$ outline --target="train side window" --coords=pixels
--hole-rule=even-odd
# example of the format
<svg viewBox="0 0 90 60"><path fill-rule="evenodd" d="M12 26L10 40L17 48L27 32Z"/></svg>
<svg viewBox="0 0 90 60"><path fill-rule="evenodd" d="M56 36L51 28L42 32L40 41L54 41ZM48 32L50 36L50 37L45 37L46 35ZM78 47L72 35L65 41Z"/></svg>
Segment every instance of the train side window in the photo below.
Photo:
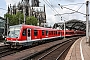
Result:
<svg viewBox="0 0 90 60"><path fill-rule="evenodd" d="M52 33L53 36L53 31L51 31Z"/></svg>
<svg viewBox="0 0 90 60"><path fill-rule="evenodd" d="M50 36L50 32L49 30L49 34Z"/></svg>
<svg viewBox="0 0 90 60"><path fill-rule="evenodd" d="M36 30L34 30L34 36L37 36L38 35L38 31Z"/></svg>
<svg viewBox="0 0 90 60"><path fill-rule="evenodd" d="M30 37L30 29L28 29L28 37Z"/></svg>
<svg viewBox="0 0 90 60"><path fill-rule="evenodd" d="M44 35L44 30L42 30L42 35Z"/></svg>
<svg viewBox="0 0 90 60"><path fill-rule="evenodd" d="M64 33L67 34L67 32Z"/></svg>
<svg viewBox="0 0 90 60"><path fill-rule="evenodd" d="M26 33L27 29L24 29L22 35L25 36L26 36Z"/></svg>
<svg viewBox="0 0 90 60"><path fill-rule="evenodd" d="M58 34L57 30L56 33L57 34Z"/></svg>
<svg viewBox="0 0 90 60"><path fill-rule="evenodd" d="M48 35L48 31L46 31L46 35Z"/></svg>
<svg viewBox="0 0 90 60"><path fill-rule="evenodd" d="M51 32L50 30L50 34L51 36Z"/></svg>
<svg viewBox="0 0 90 60"><path fill-rule="evenodd" d="M55 36L55 32L54 30L54 34Z"/></svg>
<svg viewBox="0 0 90 60"><path fill-rule="evenodd" d="M57 36L57 31L55 32L56 34Z"/></svg>
<svg viewBox="0 0 90 60"><path fill-rule="evenodd" d="M57 33L60 34L60 32Z"/></svg>

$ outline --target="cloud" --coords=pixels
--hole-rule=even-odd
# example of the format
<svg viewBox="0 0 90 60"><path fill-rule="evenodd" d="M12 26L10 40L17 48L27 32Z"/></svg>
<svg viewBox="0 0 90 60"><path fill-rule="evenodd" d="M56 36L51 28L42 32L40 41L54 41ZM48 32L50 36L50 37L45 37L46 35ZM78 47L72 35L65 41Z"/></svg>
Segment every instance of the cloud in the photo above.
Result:
<svg viewBox="0 0 90 60"><path fill-rule="evenodd" d="M0 16L3 17L5 16L3 15L7 12L4 10L0 10Z"/></svg>
<svg viewBox="0 0 90 60"><path fill-rule="evenodd" d="M66 0L64 1L75 2L75 0L74 0Z"/></svg>
<svg viewBox="0 0 90 60"><path fill-rule="evenodd" d="M90 1L90 0L84 0L86 1Z"/></svg>
<svg viewBox="0 0 90 60"><path fill-rule="evenodd" d="M0 16L3 17L3 14L1 9L0 12Z"/></svg>
<svg viewBox="0 0 90 60"><path fill-rule="evenodd" d="M54 15L59 13L59 14L63 14L63 13L69 13L74 11L70 11L70 10L64 8L63 10L62 9L60 9L60 7L58 5L59 2L62 2L63 5L63 2L62 2L63 0L56 0L54 1L54 0L48 0L48 1L51 1L50 3L51 3L51 5L57 12L54 11L49 6L47 6L47 4L45 4L45 2L43 0L40 0L41 3L40 3L40 6L43 6L44 3L46 8L46 18L49 25L52 25L53 27L54 23L59 23L61 21L61 18L60 18L61 16L58 17L58 16L54 16ZM85 19L85 17L83 18L83 15L80 14L79 13L75 13L75 14L70 14L69 15L67 14L67 15L63 15L64 18L63 18L63 21L65 19L65 20L71 20L71 19L80 19L81 20L82 19L82 20ZM22 0L5 0L6 1L6 4L8 6L9 4L12 4L13 5L13 4L17 4L18 2ZM77 10L80 6L76 5L75 6L67 6L68 8L71 8L71 9ZM65 2L65 1L67 1L72 3L72 2L76 2L77 0L64 0L64 4L66 4L67 5L69 3ZM82 8L79 11L84 13L85 12L85 9L84 8ZM57 13L57 12L59 12ZM80 1L81 1L81 0Z"/></svg>
<svg viewBox="0 0 90 60"><path fill-rule="evenodd" d="M6 4L7 6L11 4L12 5L16 4L20 1L22 0L5 0L6 2Z"/></svg>

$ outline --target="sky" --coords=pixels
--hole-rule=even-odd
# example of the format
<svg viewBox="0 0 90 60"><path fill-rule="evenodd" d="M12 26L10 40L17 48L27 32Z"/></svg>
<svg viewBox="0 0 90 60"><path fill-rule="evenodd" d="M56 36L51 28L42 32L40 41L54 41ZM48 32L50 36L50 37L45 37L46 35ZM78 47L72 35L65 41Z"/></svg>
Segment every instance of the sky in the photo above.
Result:
<svg viewBox="0 0 90 60"><path fill-rule="evenodd" d="M46 11L46 18L47 24L52 26L56 23L63 22L64 20L67 21L72 19L76 19L85 21L86 20L85 15L79 13L70 14L66 14L62 15L60 16L60 15L57 16L56 14L70 13L74 11L69 10L65 8L61 9L59 5L57 4L63 5L61 6L68 7L69 8L77 11L77 9L80 13L81 12L85 14L86 12L86 5L84 4L77 4L79 3L84 3L87 1L85 0L39 0L40 2L40 6L43 6L45 3ZM7 11L7 9L8 5L13 4L11 5L16 4L20 1L22 0L0 0L0 16L2 16L2 18ZM77 5L69 5L71 4L75 4ZM62 16L62 20L61 22L61 17Z"/></svg>

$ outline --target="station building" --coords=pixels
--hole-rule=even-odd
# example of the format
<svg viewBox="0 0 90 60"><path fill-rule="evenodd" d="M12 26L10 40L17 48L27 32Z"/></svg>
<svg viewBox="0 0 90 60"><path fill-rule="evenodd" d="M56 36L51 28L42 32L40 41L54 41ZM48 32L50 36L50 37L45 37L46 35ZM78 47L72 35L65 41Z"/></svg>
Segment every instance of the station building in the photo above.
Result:
<svg viewBox="0 0 90 60"><path fill-rule="evenodd" d="M6 28L5 23L5 19L2 17L0 17L0 40L4 34L5 36L5 26Z"/></svg>

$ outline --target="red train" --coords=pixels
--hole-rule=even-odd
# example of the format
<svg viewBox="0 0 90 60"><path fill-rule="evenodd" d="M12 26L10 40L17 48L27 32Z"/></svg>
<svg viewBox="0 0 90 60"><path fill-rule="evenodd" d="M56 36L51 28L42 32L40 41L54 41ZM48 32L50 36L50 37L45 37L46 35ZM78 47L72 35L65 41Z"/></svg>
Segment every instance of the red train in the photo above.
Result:
<svg viewBox="0 0 90 60"><path fill-rule="evenodd" d="M10 26L7 38L6 39L5 45L6 44L8 44L12 46L12 47L21 46L27 46L31 45L36 42L49 40L55 38L63 38L64 36L64 30L59 30L50 28L46 28L37 26L27 25L22 25L24 24L20 25ZM68 30L66 30L65 35L67 37L78 35L81 35L79 34L84 35L85 35L85 32L81 31L83 32L80 31Z"/></svg>

